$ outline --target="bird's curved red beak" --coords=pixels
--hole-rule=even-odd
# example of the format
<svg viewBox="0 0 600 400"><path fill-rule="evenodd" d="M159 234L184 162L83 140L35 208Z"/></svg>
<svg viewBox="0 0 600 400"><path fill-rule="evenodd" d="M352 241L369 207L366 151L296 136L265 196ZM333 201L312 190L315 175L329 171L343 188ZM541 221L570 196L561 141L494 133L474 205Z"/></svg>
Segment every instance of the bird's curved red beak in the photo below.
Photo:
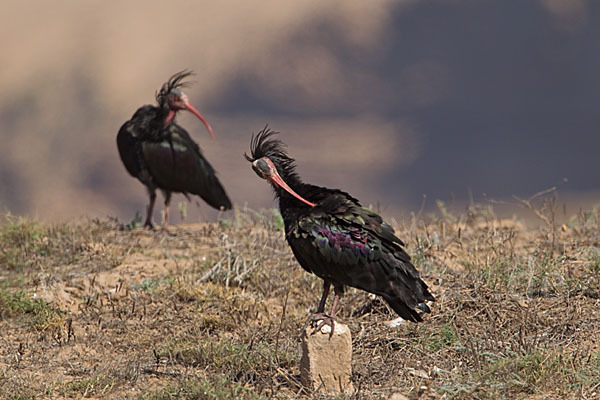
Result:
<svg viewBox="0 0 600 400"><path fill-rule="evenodd" d="M184 105L185 109L195 115L199 119L200 119L207 129L213 141L215 140L214 134L211 126L198 110L191 104L185 95L182 98ZM177 110L171 109L166 119L167 124L171 122L175 116Z"/></svg>
<svg viewBox="0 0 600 400"><path fill-rule="evenodd" d="M205 118L202 115L186 98L185 103L186 109L196 116L197 118L201 120L206 127L210 135L212 140L214 141L215 139L212 128Z"/></svg>
<svg viewBox="0 0 600 400"><path fill-rule="evenodd" d="M291 188L289 186L281 177L278 173L276 167L268 157L263 158L269 167L270 175L265 178L269 179L274 185L276 185L280 187L299 200L312 207L316 207L316 204L308 201L298 194Z"/></svg>

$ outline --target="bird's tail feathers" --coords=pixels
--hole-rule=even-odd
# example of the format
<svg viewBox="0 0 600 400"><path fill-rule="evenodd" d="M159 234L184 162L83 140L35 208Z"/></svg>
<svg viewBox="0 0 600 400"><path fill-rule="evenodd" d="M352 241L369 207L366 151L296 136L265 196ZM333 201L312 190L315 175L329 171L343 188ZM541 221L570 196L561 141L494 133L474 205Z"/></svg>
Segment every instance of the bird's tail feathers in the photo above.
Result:
<svg viewBox="0 0 600 400"><path fill-rule="evenodd" d="M403 319L415 322L422 322L422 313L430 313L431 311L425 301L435 301L435 299L429 291L427 286L422 280L418 279L413 287L405 287L405 291L398 288L392 292L386 293L383 297L393 310Z"/></svg>
<svg viewBox="0 0 600 400"><path fill-rule="evenodd" d="M405 302L396 296L392 296L384 295L383 298L389 305L401 318L414 322L419 322L423 321L420 313L411 308L407 306Z"/></svg>
<svg viewBox="0 0 600 400"><path fill-rule="evenodd" d="M224 210L229 210L232 208L232 204L218 178L214 175L208 177L208 182L205 182L202 186L204 187L196 193L201 196L209 205L217 209Z"/></svg>

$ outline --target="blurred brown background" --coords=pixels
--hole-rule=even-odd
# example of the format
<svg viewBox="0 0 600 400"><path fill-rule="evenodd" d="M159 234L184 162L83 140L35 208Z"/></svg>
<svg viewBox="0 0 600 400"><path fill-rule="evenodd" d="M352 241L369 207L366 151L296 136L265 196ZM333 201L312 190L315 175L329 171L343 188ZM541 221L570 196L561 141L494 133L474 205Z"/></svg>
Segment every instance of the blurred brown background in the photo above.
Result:
<svg viewBox="0 0 600 400"><path fill-rule="evenodd" d="M196 71L196 83L185 92L214 127L217 141L212 143L200 122L186 114L178 120L200 144L236 204L257 209L273 205L271 189L253 173L243 156L252 134L268 123L282 135L306 182L346 189L367 204L379 203L387 214L419 209L424 193L431 207L434 199L456 198L456 205L467 201L469 189L477 201L484 197L507 198L514 194L526 196L569 179L559 190L574 204L600 200L599 122L600 64L600 3L589 0L524 0L520 1L464 0L341 1L143 1L119 2L95 1L4 1L0 18L0 88L0 207L5 211L53 220L86 216L116 216L127 221L146 208L147 196L142 184L127 174L119 159L114 138L118 130L140 105L154 102L154 93L171 74L186 68ZM191 220L215 217L207 205L187 205ZM176 195L174 204L185 199Z"/></svg>

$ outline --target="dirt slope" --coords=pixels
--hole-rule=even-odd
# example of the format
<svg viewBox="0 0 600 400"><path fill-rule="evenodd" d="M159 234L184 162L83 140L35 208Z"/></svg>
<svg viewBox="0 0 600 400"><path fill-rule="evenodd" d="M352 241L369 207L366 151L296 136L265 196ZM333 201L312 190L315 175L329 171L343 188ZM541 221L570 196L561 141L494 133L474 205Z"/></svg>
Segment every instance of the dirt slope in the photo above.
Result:
<svg viewBox="0 0 600 400"><path fill-rule="evenodd" d="M236 212L235 218L212 224L174 226L169 234L128 228L112 220L49 225L8 217L0 227L0 397L8 399L75 398L187 399L288 398L308 396L299 383L299 331L310 309L317 305L321 281L300 269L284 241L280 217L274 212ZM600 393L600 327L599 321L600 265L598 211L582 213L563 226L531 229L514 220L498 220L487 210L473 209L463 216L408 220L395 227L437 299L424 323L389 327L394 315L380 300L351 289L343 299L340 319L349 325L353 334L355 398L368 399L390 398L396 392L411 398L594 398Z"/></svg>

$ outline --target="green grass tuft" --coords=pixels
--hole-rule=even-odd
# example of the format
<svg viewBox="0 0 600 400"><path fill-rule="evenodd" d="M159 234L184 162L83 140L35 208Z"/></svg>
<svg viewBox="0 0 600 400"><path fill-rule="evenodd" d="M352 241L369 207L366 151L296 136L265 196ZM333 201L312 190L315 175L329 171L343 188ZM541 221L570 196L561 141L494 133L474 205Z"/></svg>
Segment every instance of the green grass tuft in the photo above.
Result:
<svg viewBox="0 0 600 400"><path fill-rule="evenodd" d="M45 232L41 226L34 222L24 218L18 218L7 215L4 224L0 225L0 265L4 265L9 269L21 271L31 265L35 256L41 255L42 256L46 255L48 251L47 245L43 239Z"/></svg>
<svg viewBox="0 0 600 400"><path fill-rule="evenodd" d="M0 292L0 314L5 318L22 318L30 326L38 330L44 330L61 322L65 313L52 307L42 299L33 299L23 291L13 292L1 289Z"/></svg>
<svg viewBox="0 0 600 400"><path fill-rule="evenodd" d="M115 378L100 374L91 377L78 379L73 380L62 384L53 390L57 392L57 393L71 397L78 397L83 398L108 395L115 386Z"/></svg>

